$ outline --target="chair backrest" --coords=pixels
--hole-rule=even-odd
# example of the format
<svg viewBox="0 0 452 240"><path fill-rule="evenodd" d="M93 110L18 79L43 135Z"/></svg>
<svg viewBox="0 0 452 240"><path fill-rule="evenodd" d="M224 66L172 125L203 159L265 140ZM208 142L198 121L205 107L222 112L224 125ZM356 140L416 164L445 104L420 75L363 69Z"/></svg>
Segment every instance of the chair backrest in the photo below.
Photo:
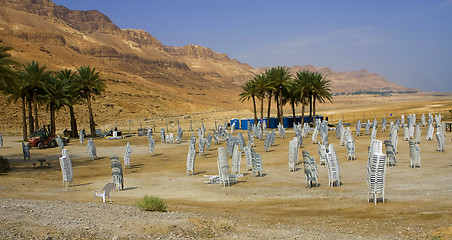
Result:
<svg viewBox="0 0 452 240"><path fill-rule="evenodd" d="M108 196L109 198L109 194L114 188L114 183L108 183L100 190L105 192L105 196Z"/></svg>

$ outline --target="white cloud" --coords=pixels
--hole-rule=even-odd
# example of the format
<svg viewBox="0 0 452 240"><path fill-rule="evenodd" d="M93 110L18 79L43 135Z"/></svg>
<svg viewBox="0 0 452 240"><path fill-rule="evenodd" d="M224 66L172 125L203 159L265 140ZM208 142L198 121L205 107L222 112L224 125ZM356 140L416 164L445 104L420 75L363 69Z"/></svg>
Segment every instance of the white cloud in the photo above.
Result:
<svg viewBox="0 0 452 240"><path fill-rule="evenodd" d="M322 47L327 46L333 47L350 46L371 46L378 45L386 41L385 37L375 33L372 27L363 27L361 28L354 28L342 29L329 32L319 36L312 36L304 37L281 43L281 44L269 46L266 48L270 51L275 54L283 54L294 53L299 52L306 48L309 48L321 45Z"/></svg>
<svg viewBox="0 0 452 240"><path fill-rule="evenodd" d="M438 5L439 7L443 7L452 6L452 0L445 0L443 1L439 4Z"/></svg>

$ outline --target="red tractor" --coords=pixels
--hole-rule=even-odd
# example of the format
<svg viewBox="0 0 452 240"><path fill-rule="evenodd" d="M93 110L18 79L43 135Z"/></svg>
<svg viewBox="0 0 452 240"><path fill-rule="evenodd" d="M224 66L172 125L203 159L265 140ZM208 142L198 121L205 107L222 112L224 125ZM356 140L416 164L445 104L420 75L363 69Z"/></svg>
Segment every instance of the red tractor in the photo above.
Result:
<svg viewBox="0 0 452 240"><path fill-rule="evenodd" d="M52 137L50 135L49 126L51 125L44 125L43 129L36 130L29 139L29 143L30 147L36 147L40 149L47 147L53 148L57 145L56 140Z"/></svg>

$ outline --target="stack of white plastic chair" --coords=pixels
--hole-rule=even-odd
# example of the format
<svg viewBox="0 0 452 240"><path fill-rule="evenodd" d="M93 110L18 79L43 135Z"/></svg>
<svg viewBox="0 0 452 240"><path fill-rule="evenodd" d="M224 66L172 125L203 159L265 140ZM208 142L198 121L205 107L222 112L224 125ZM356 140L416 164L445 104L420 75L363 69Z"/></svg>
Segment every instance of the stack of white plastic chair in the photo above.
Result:
<svg viewBox="0 0 452 240"><path fill-rule="evenodd" d="M252 146L254 147L254 137L253 132L252 134L249 130L248 133L248 141L251 145Z"/></svg>
<svg viewBox="0 0 452 240"><path fill-rule="evenodd" d="M169 136L169 142L170 144L174 144L175 142L174 136L173 133L170 133Z"/></svg>
<svg viewBox="0 0 452 240"><path fill-rule="evenodd" d="M340 133L340 145L343 146L345 145L346 138L345 137L346 131L344 127L345 126L341 126Z"/></svg>
<svg viewBox="0 0 452 240"><path fill-rule="evenodd" d="M419 123L417 123L415 129L414 136L414 140L416 144L420 144L421 134L421 124Z"/></svg>
<svg viewBox="0 0 452 240"><path fill-rule="evenodd" d="M258 174L262 177L262 160L259 153L256 153L254 149L251 148L252 163L252 167L253 177L257 176L255 175Z"/></svg>
<svg viewBox="0 0 452 240"><path fill-rule="evenodd" d="M161 138L161 142L166 142L166 138L165 140L166 137L164 128L161 128L160 134Z"/></svg>
<svg viewBox="0 0 452 240"><path fill-rule="evenodd" d="M396 126L397 131L399 131L400 123L399 117L398 119L397 117L395 124L395 128Z"/></svg>
<svg viewBox="0 0 452 240"><path fill-rule="evenodd" d="M384 142L386 150L387 161L387 165L390 166L396 166L396 153L392 144L391 140L385 140Z"/></svg>
<svg viewBox="0 0 452 240"><path fill-rule="evenodd" d="M192 133L192 135L190 141L190 143L187 155L187 174L188 176L191 172L192 176L194 174L194 170L196 154L195 146L196 142L196 139Z"/></svg>
<svg viewBox="0 0 452 240"><path fill-rule="evenodd" d="M148 135L149 149L149 151L150 155L154 155L155 144L155 140L153 139L152 135Z"/></svg>
<svg viewBox="0 0 452 240"><path fill-rule="evenodd" d="M376 138L377 130L376 125L373 125L371 133L371 140L375 140Z"/></svg>
<svg viewBox="0 0 452 240"><path fill-rule="evenodd" d="M421 126L424 127L426 126L426 123L425 114L422 114L421 119Z"/></svg>
<svg viewBox="0 0 452 240"><path fill-rule="evenodd" d="M411 162L410 163L410 167L416 168L414 167L418 166L420 169L421 165L421 156L420 149L418 145L414 143L415 142L411 140L409 141L410 153L410 158Z"/></svg>
<svg viewBox="0 0 452 240"><path fill-rule="evenodd" d="M441 128L437 128L437 131L436 136L438 148L437 151L442 152L446 151L445 150L445 139L443 133L442 135L442 130Z"/></svg>
<svg viewBox="0 0 452 240"><path fill-rule="evenodd" d="M212 135L213 134L209 133L206 139L206 149L211 150Z"/></svg>
<svg viewBox="0 0 452 240"><path fill-rule="evenodd" d="M252 147L250 141L248 141L248 143L246 147L244 147L244 151L246 160L247 171L248 170L252 169L252 160L251 149Z"/></svg>
<svg viewBox="0 0 452 240"><path fill-rule="evenodd" d="M268 152L270 149L272 138L272 134L270 133L269 132L266 136L265 140L264 141L264 152Z"/></svg>
<svg viewBox="0 0 452 240"><path fill-rule="evenodd" d="M316 187L318 187L318 176L316 163L314 158L312 157L310 157L309 152L305 151L302 151L304 165L305 175L305 186L310 188L312 187L312 183L315 182L316 183Z"/></svg>
<svg viewBox="0 0 452 240"><path fill-rule="evenodd" d="M240 151L244 151L243 150L245 146L245 141L243 136L239 131L237 138L238 138L238 142L240 149Z"/></svg>
<svg viewBox="0 0 452 240"><path fill-rule="evenodd" d="M175 143L181 144L180 143L182 142L183 136L183 131L179 126L177 134L175 138Z"/></svg>
<svg viewBox="0 0 452 240"><path fill-rule="evenodd" d="M368 195L368 201L369 203L372 195L374 202L376 206L377 200L377 194L382 194L382 201L384 202L385 175L386 173L386 155L382 153L381 149L382 147L381 141L377 140L373 140L370 147L369 152L369 157L367 169L367 173Z"/></svg>
<svg viewBox="0 0 452 240"><path fill-rule="evenodd" d="M361 125L361 120L358 120L356 127L356 136L361 136L361 131L360 133Z"/></svg>
<svg viewBox="0 0 452 240"><path fill-rule="evenodd" d="M398 133L395 127L391 132L390 134L390 138L392 145L394 149L394 152L397 153L398 151L397 152L398 140Z"/></svg>
<svg viewBox="0 0 452 240"><path fill-rule="evenodd" d="M232 157L234 148L235 145L239 145L238 144L239 141L237 137L229 137L229 139L227 141L227 153L228 157Z"/></svg>
<svg viewBox="0 0 452 240"><path fill-rule="evenodd" d="M206 142L207 142L205 138L201 137L198 142L199 156L204 156L204 152L206 144Z"/></svg>
<svg viewBox="0 0 452 240"><path fill-rule="evenodd" d="M293 137L295 138L289 142L289 152L288 156L289 168L289 172L295 172L296 170L296 166L298 162L298 141L297 137Z"/></svg>
<svg viewBox="0 0 452 240"><path fill-rule="evenodd" d="M319 157L319 165L325 165L326 163L326 147L327 145L322 144L318 143Z"/></svg>
<svg viewBox="0 0 452 240"><path fill-rule="evenodd" d="M271 133L270 145L272 145L270 146L274 145L276 137L276 132L274 128Z"/></svg>
<svg viewBox="0 0 452 240"><path fill-rule="evenodd" d="M116 155L112 155L110 158L111 162L111 166L113 183L115 184L115 189L116 187L118 191L122 189L124 189L124 180L122 167L118 157Z"/></svg>
<svg viewBox="0 0 452 240"><path fill-rule="evenodd" d="M222 183L224 187L228 186L230 185L229 178L229 167L227 159L226 154L224 147L219 147L218 150L217 165L218 163L219 179L221 185Z"/></svg>
<svg viewBox="0 0 452 240"><path fill-rule="evenodd" d="M56 141L58 145L60 150L62 150L64 148L64 144L61 137L60 136L59 134L56 138Z"/></svg>
<svg viewBox="0 0 452 240"><path fill-rule="evenodd" d="M85 137L83 129L81 131L80 129L79 136L79 140L81 145L83 145L84 141L84 137Z"/></svg>
<svg viewBox="0 0 452 240"><path fill-rule="evenodd" d="M442 117L440 113L437 115L435 115L436 128L437 126L438 128L441 124L441 119Z"/></svg>
<svg viewBox="0 0 452 240"><path fill-rule="evenodd" d="M386 119L387 118L383 117L382 122L382 131L385 132L386 130L386 126L387 124Z"/></svg>
<svg viewBox="0 0 452 240"><path fill-rule="evenodd" d="M412 138L413 140L414 136L416 121L416 115L414 114L410 114L409 117L408 122L409 134L411 140Z"/></svg>
<svg viewBox="0 0 452 240"><path fill-rule="evenodd" d="M73 172L72 163L69 154L68 154L66 149L62 149L62 157L59 158L60 165L62 172L63 182L63 186L68 187L73 185Z"/></svg>
<svg viewBox="0 0 452 240"><path fill-rule="evenodd" d="M231 133L234 133L235 129L235 121L231 126Z"/></svg>
<svg viewBox="0 0 452 240"><path fill-rule="evenodd" d="M371 125L370 120L367 120L367 122L365 128L365 133L366 135L370 135L370 129Z"/></svg>
<svg viewBox="0 0 452 240"><path fill-rule="evenodd" d="M410 138L409 134L409 130L408 126L404 126L404 132L403 130L404 135L403 139L404 141L408 141Z"/></svg>
<svg viewBox="0 0 452 240"><path fill-rule="evenodd" d="M308 123L304 123L303 127L302 132L303 137L307 137L305 136L309 135L310 131L310 127Z"/></svg>
<svg viewBox="0 0 452 240"><path fill-rule="evenodd" d="M336 139L340 139L341 133L342 124L342 120L340 119L337 126L336 127L336 132L335 130L336 135Z"/></svg>
<svg viewBox="0 0 452 240"><path fill-rule="evenodd" d="M433 140L433 131L434 133L433 123L429 122L428 125L426 137L426 140L430 141Z"/></svg>
<svg viewBox="0 0 452 240"><path fill-rule="evenodd" d="M333 187L335 182L337 187L341 185L340 178L340 168L337 156L333 144L330 144L328 149L330 150L326 153L326 157L327 159L326 164L328 169L329 183L329 187Z"/></svg>
<svg viewBox="0 0 452 240"><path fill-rule="evenodd" d="M312 136L312 144L316 144L317 142L317 137L319 132L318 128L314 128Z"/></svg>
<svg viewBox="0 0 452 240"><path fill-rule="evenodd" d="M405 116L403 115L401 115L401 120L400 124L403 125L405 125Z"/></svg>
<svg viewBox="0 0 452 240"><path fill-rule="evenodd" d="M130 146L129 142L127 142L124 155L124 169L127 165L128 166L130 170L130 160L132 152L132 148Z"/></svg>
<svg viewBox="0 0 452 240"><path fill-rule="evenodd" d="M87 144L87 148L89 156L89 160L95 160L97 157L97 151L92 138L89 138Z"/></svg>
<svg viewBox="0 0 452 240"><path fill-rule="evenodd" d="M284 125L278 124L278 131L280 135L281 138L285 138L285 130L283 126Z"/></svg>
<svg viewBox="0 0 452 240"><path fill-rule="evenodd" d="M166 134L165 139L165 143L168 144L170 143L170 134Z"/></svg>
<svg viewBox="0 0 452 240"><path fill-rule="evenodd" d="M235 145L234 148L232 158L232 173L235 174L240 174L241 156L241 152L238 145Z"/></svg>
<svg viewBox="0 0 452 240"><path fill-rule="evenodd" d="M356 159L355 152L355 143L353 137L352 139L350 134L350 137L347 137L346 145L347 149L347 159L350 160L354 160Z"/></svg>

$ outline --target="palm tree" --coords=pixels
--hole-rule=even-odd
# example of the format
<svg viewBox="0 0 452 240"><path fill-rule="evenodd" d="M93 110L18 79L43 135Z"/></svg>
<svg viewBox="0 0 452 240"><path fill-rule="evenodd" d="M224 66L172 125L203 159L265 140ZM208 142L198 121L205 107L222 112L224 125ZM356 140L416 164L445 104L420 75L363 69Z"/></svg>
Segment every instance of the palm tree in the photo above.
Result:
<svg viewBox="0 0 452 240"><path fill-rule="evenodd" d="M28 90L25 86L25 83L21 79L16 77L15 81L14 81L9 85L10 87L4 90L5 94L9 95L7 101L10 102L12 101L17 102L20 98L21 102L22 113L23 133L22 131L23 137L23 141L28 141L27 132L27 128L26 107L26 101L28 94Z"/></svg>
<svg viewBox="0 0 452 240"><path fill-rule="evenodd" d="M42 97L47 105L47 107L50 111L50 136L55 137L56 127L56 121L55 112L65 106L63 105L68 105L69 99L69 90L70 86L64 81L62 81L58 78L51 75L46 83L47 85L46 90L48 91Z"/></svg>
<svg viewBox="0 0 452 240"><path fill-rule="evenodd" d="M67 107L68 106L70 114L71 133L71 137L76 138L78 135L77 125L75 116L74 105L77 104L80 100L80 92L79 87L75 78L75 73L68 69L64 69L56 73L56 77L61 81L63 81L68 88L67 103L65 103Z"/></svg>
<svg viewBox="0 0 452 240"><path fill-rule="evenodd" d="M284 99L283 100L284 104L288 102L290 103L292 111L293 117L293 123L296 124L296 115L295 106L302 101L300 101L300 90L298 87L296 82L292 80L288 86L287 90L284 95L285 95Z"/></svg>
<svg viewBox="0 0 452 240"><path fill-rule="evenodd" d="M95 136L95 124L92 109L92 101L95 95L99 95L105 92L106 87L103 79L100 78L100 72L95 70L95 68L91 68L88 66L82 66L77 69L76 77L75 76L80 92L80 96L86 100L88 105L89 118L89 122L90 126L91 136Z"/></svg>
<svg viewBox="0 0 452 240"><path fill-rule="evenodd" d="M332 102L332 96L330 92L331 91L330 86L330 80L326 80L324 76L323 76L319 73L314 73L313 75L312 88L312 95L313 109L314 119L315 117L315 106L316 100L324 104L325 100L330 100L328 101Z"/></svg>
<svg viewBox="0 0 452 240"><path fill-rule="evenodd" d="M257 124L257 115L256 104L255 100L256 94L254 84L255 84L253 80L249 80L242 86L243 92L239 94L240 100L242 102L249 100L250 98L253 100L254 118L254 123Z"/></svg>
<svg viewBox="0 0 452 240"><path fill-rule="evenodd" d="M283 93L287 88L292 76L289 72L285 67L275 67L271 69L270 70L269 81L270 81L273 88L276 89L275 94L275 99L277 106L277 113L278 121L281 125L282 123L282 118L283 120L282 111L283 104L282 103Z"/></svg>
<svg viewBox="0 0 452 240"><path fill-rule="evenodd" d="M307 105L311 90L312 87L310 79L312 75L312 73L308 71L301 71L296 73L296 77L294 79L299 95L299 102L301 103L302 107L302 111L301 115L302 115L301 123L303 126L304 122L305 106Z"/></svg>
<svg viewBox="0 0 452 240"><path fill-rule="evenodd" d="M30 124L30 133L33 134L34 130L39 128L38 117L38 96L46 94L46 86L45 82L47 81L50 76L51 72L45 70L47 66L39 66L39 62L32 61L23 66L23 70L19 72L19 77L23 80L25 85L24 87L28 89L30 96L32 96L32 101L28 103L30 107L33 102L34 122L34 129L31 122Z"/></svg>
<svg viewBox="0 0 452 240"><path fill-rule="evenodd" d="M253 80L254 84L254 88L256 95L257 98L261 101L260 116L261 121L263 121L264 100L267 90L267 76L263 73L255 75L255 76Z"/></svg>
<svg viewBox="0 0 452 240"><path fill-rule="evenodd" d="M3 91L8 90L15 80L16 74L15 72L11 67L17 64L17 62L16 62L10 58L11 56L12 55L7 52L13 49L12 48L7 46L1 45L0 48L0 90ZM2 42L0 39L0 43Z"/></svg>
<svg viewBox="0 0 452 240"><path fill-rule="evenodd" d="M270 77L271 73L270 70L266 70L264 74L265 74L266 78L266 94L268 97L268 106L267 117L268 121L270 121L271 103L272 98L274 95L275 89L273 86L271 80L270 82Z"/></svg>

